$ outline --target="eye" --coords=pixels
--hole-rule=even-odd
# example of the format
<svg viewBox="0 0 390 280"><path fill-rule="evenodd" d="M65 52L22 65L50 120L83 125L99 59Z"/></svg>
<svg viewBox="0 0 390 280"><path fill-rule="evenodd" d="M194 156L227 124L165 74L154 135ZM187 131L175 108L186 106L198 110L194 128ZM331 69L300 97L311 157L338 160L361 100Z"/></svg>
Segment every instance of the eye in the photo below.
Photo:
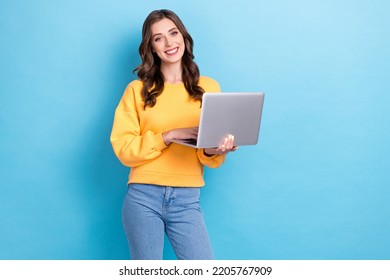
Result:
<svg viewBox="0 0 390 280"><path fill-rule="evenodd" d="M158 42L161 41L161 37L155 37L154 40L154 42Z"/></svg>
<svg viewBox="0 0 390 280"><path fill-rule="evenodd" d="M177 31L172 31L171 35L174 36L178 35L180 33Z"/></svg>

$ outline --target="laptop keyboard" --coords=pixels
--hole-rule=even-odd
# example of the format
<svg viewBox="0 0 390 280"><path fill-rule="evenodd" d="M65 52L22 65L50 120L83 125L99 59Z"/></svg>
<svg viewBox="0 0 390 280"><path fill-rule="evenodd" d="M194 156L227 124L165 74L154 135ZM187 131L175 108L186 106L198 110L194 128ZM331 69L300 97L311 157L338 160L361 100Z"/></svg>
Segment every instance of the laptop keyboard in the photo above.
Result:
<svg viewBox="0 0 390 280"><path fill-rule="evenodd" d="M183 139L182 141L187 144L196 145L197 143L197 139L194 139L191 138L187 139Z"/></svg>

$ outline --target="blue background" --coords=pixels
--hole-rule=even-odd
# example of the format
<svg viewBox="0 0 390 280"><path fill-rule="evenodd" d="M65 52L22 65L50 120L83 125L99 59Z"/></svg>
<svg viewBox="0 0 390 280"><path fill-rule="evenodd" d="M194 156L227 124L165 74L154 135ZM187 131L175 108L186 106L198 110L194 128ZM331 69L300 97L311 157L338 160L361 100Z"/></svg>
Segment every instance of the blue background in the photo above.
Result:
<svg viewBox="0 0 390 280"><path fill-rule="evenodd" d="M274 1L243 0L239 1L159 1L39 0L33 1L1 0L0 17L0 185L0 259L127 259L129 254L121 223L121 207L126 188L128 169L122 166L113 154L109 140L114 111L126 85L133 79L132 69L139 64L138 51L141 26L147 14L154 9L167 8L174 10L182 19L195 41L195 56L202 73L218 80L224 91L264 91L266 95L259 145L243 147L229 157L220 169L206 171L207 186L202 190L202 203L216 257L220 259L390 259L390 206L389 202L390 118L390 35L389 2L384 0ZM171 248L167 243L164 254L167 259L175 258Z"/></svg>

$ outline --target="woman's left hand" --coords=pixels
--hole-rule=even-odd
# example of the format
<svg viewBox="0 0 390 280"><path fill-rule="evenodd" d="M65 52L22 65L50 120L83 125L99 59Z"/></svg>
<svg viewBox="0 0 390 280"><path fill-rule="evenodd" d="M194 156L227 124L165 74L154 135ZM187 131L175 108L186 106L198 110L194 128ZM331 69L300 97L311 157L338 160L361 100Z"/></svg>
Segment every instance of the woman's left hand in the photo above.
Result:
<svg viewBox="0 0 390 280"><path fill-rule="evenodd" d="M205 147L204 152L206 156L219 155L227 154L227 153L235 151L238 149L238 146L234 146L234 136L232 135L228 135L228 136L224 138L221 145L217 148L206 148Z"/></svg>

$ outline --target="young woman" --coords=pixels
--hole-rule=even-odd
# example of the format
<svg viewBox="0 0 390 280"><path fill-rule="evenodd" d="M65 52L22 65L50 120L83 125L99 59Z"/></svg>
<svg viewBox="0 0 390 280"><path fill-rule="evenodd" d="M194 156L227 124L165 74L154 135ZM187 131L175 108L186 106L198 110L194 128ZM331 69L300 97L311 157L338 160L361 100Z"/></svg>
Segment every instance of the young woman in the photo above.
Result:
<svg viewBox="0 0 390 280"><path fill-rule="evenodd" d="M173 139L196 138L200 114L202 96L204 92L220 92L220 88L216 80L200 75L198 67L193 60L193 40L177 15L170 10L159 10L151 12L143 24L142 39L139 49L142 62L136 69L139 78L128 85L117 107L110 140L116 155L123 164L131 168L128 183L128 191L123 204L123 222L130 249L132 259L162 259L165 231L178 259L210 259L214 258L199 202L200 188L204 185L203 174L204 166L215 168L222 164L227 153L236 150L233 136L227 137L219 148L197 149L173 143Z"/></svg>

